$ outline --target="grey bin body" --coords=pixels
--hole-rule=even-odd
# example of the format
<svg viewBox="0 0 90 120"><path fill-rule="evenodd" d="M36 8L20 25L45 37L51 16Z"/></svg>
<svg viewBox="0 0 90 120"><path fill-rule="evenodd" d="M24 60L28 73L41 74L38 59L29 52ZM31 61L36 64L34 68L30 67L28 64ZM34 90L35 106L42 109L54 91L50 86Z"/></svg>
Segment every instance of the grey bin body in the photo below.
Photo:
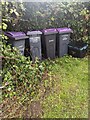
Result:
<svg viewBox="0 0 90 120"><path fill-rule="evenodd" d="M55 57L56 43L56 38L57 30L54 28L50 29L46 29L41 31L43 32L42 39L42 53L44 58L47 58L54 59Z"/></svg>
<svg viewBox="0 0 90 120"><path fill-rule="evenodd" d="M5 35L9 37L9 41L8 42L13 46L11 47L15 47L18 48L22 56L23 54L24 56L25 43L25 39L29 38L24 34L26 33L20 32L6 32Z"/></svg>
<svg viewBox="0 0 90 120"><path fill-rule="evenodd" d="M33 61L35 61L36 57L40 60L42 59L41 50L41 36L42 32L38 31L28 31L27 34L29 36L29 40L30 52L32 60Z"/></svg>
<svg viewBox="0 0 90 120"><path fill-rule="evenodd" d="M68 52L68 46L70 39L70 35L73 31L69 28L57 28L58 33L57 36L56 50L56 55L59 57L61 57L67 54Z"/></svg>

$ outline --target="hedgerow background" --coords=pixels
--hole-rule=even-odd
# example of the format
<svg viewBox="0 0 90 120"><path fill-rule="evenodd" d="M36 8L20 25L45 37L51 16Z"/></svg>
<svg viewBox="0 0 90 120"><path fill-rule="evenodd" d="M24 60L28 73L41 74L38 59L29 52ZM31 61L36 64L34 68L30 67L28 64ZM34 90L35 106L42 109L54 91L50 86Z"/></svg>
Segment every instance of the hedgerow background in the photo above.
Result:
<svg viewBox="0 0 90 120"><path fill-rule="evenodd" d="M0 51L2 51L2 53L0 59L2 59L2 66L3 68L1 73L2 75L2 86L4 86L3 91L3 102L5 102L9 100L10 99L18 99L18 100L20 104L28 100L33 99L33 98L38 92L39 86L42 80L44 85L47 90L48 90L50 86L48 86L49 83L52 87L54 81L52 81L51 77L53 76L49 70L50 70L52 65L54 65L54 61L47 61L39 62L38 60L33 64L29 57L25 57L20 55L19 51L15 48L11 48L10 45L6 45L8 40L6 36L4 36L4 32L7 31L22 31L26 32L29 30L39 30L47 28L65 27L69 27L73 30L74 34L70 37L74 40L79 40L81 39L87 42L90 38L89 32L90 26L90 2L86 2L82 3L75 2L67 3L68 2L60 3L47 2L38 3L30 2L18 3L14 1L10 2L2 2L2 26L0 26L1 29L2 27L2 39L0 42L1 48L0 46ZM47 80L47 76L49 80L48 82ZM45 76L46 82L44 79Z"/></svg>
<svg viewBox="0 0 90 120"><path fill-rule="evenodd" d="M79 3L77 2L66 3L48 2L50 3L46 2L39 3L37 2L28 2L20 4L21 3L14 3L16 2L10 3L7 2L2 5L2 22L4 27L3 28L7 30L23 31L34 30L57 27L68 27L72 28L74 32L73 37L73 39L77 40L78 39L88 40L88 38L87 33L89 28L90 22L89 20L90 16L89 12L90 8L90 2Z"/></svg>

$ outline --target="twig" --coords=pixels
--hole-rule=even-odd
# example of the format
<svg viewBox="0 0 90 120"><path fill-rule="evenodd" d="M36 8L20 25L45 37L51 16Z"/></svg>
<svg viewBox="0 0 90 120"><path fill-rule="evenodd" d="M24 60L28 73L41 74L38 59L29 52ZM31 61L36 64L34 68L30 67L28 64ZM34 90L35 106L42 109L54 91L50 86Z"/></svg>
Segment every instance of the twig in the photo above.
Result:
<svg viewBox="0 0 90 120"><path fill-rule="evenodd" d="M9 83L7 82L6 81L5 85L0 87L0 89L2 89L6 87Z"/></svg>

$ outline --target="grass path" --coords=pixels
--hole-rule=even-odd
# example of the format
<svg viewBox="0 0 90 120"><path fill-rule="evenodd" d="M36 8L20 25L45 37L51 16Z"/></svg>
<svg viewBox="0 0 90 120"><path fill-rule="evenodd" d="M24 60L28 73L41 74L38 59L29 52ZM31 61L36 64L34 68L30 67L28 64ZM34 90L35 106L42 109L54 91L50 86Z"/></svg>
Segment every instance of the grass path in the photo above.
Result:
<svg viewBox="0 0 90 120"><path fill-rule="evenodd" d="M66 56L67 57L59 58L59 59L57 58L54 62L52 66L51 64L51 71L54 76L56 77L52 78L52 81L54 81L54 84L52 92L50 92L50 94L46 96L42 102L42 104L44 112L43 118L88 118L88 60L87 58L79 59Z"/></svg>

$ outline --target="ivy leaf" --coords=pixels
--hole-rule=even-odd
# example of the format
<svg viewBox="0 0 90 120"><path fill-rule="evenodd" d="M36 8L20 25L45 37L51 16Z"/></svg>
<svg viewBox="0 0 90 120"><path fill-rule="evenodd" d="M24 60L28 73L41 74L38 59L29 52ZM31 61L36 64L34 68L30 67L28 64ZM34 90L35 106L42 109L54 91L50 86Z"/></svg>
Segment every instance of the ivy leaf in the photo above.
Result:
<svg viewBox="0 0 90 120"><path fill-rule="evenodd" d="M10 13L13 13L15 11L12 9L10 9Z"/></svg>
<svg viewBox="0 0 90 120"><path fill-rule="evenodd" d="M54 17L51 17L51 20L54 21L55 20Z"/></svg>
<svg viewBox="0 0 90 120"><path fill-rule="evenodd" d="M8 91L11 91L11 88L9 86Z"/></svg>
<svg viewBox="0 0 90 120"><path fill-rule="evenodd" d="M15 11L14 12L18 17L19 15L19 13Z"/></svg>
<svg viewBox="0 0 90 120"><path fill-rule="evenodd" d="M2 22L3 28L3 30L6 30L7 28L7 24L3 23Z"/></svg>

